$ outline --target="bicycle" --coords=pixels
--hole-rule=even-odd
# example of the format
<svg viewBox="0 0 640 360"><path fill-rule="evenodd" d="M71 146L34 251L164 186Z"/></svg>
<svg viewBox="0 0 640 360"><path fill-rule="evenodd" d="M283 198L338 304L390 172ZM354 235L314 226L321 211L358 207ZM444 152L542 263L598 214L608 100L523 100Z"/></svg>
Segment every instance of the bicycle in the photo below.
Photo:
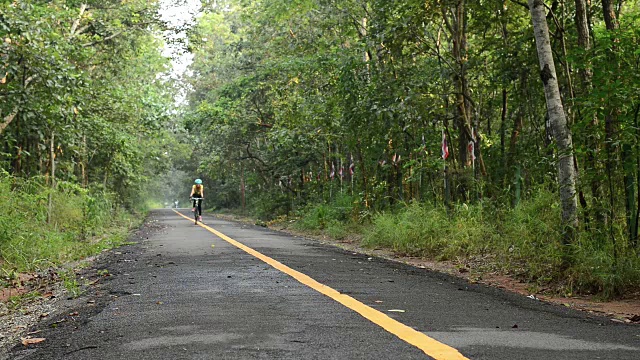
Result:
<svg viewBox="0 0 640 360"><path fill-rule="evenodd" d="M195 225L197 225L198 221L202 222L201 215L201 203L204 198L197 198L191 197L190 199L191 201L195 201L194 204L195 205L194 209L194 213Z"/></svg>

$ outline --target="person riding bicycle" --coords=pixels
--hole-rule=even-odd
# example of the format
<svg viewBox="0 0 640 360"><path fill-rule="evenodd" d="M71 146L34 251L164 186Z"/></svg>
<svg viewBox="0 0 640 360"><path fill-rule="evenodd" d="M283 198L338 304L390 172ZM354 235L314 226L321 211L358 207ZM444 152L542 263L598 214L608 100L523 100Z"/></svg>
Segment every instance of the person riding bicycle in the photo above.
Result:
<svg viewBox="0 0 640 360"><path fill-rule="evenodd" d="M193 201L193 207L192 211L195 212L196 208L197 205L198 209L198 214L201 214L200 215L198 220L201 221L202 207L201 209L202 200L198 201L197 199L203 199L204 197L204 188L202 184L202 180L200 179L196 179L191 191L190 197Z"/></svg>

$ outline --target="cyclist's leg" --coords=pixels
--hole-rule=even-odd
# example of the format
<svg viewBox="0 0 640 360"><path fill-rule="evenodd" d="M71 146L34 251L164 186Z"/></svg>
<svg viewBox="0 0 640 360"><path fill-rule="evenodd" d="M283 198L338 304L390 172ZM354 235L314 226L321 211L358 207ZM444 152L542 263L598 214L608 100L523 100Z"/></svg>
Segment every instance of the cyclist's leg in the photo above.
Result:
<svg viewBox="0 0 640 360"><path fill-rule="evenodd" d="M200 217L202 214L202 201L201 198L198 202L198 213Z"/></svg>

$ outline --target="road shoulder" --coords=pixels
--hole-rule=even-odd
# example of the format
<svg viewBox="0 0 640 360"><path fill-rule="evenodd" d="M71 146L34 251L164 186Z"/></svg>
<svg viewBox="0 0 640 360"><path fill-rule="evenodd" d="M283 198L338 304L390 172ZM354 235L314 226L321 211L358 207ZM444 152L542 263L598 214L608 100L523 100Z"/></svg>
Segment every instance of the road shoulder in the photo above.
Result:
<svg viewBox="0 0 640 360"><path fill-rule="evenodd" d="M96 314L102 311L111 301L119 296L110 290L110 282L117 276L121 276L125 270L122 265L125 261L124 257L133 258L144 251L143 246L144 241L152 234L162 230L162 226L157 223L152 214L143 223L138 229L131 232L126 245L118 248L106 251L97 256L91 257L69 266L75 274L78 285L76 292L80 294L74 297L63 285L60 279L47 285L45 294L40 290L39 295L20 301L20 306L13 308L8 302L0 303L0 360L8 360L13 352L38 348L38 344L23 345L25 339L47 339L52 332L60 333L65 329L73 330ZM58 345L71 347L75 344L65 344Z"/></svg>

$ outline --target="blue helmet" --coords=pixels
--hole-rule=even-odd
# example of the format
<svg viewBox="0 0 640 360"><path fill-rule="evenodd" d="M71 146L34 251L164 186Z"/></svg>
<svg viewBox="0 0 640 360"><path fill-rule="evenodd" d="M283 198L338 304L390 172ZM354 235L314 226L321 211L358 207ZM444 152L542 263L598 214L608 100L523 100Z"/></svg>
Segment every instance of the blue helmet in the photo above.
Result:
<svg viewBox="0 0 640 360"><path fill-rule="evenodd" d="M195 184L202 184L202 180L200 179L196 179L195 182Z"/></svg>

